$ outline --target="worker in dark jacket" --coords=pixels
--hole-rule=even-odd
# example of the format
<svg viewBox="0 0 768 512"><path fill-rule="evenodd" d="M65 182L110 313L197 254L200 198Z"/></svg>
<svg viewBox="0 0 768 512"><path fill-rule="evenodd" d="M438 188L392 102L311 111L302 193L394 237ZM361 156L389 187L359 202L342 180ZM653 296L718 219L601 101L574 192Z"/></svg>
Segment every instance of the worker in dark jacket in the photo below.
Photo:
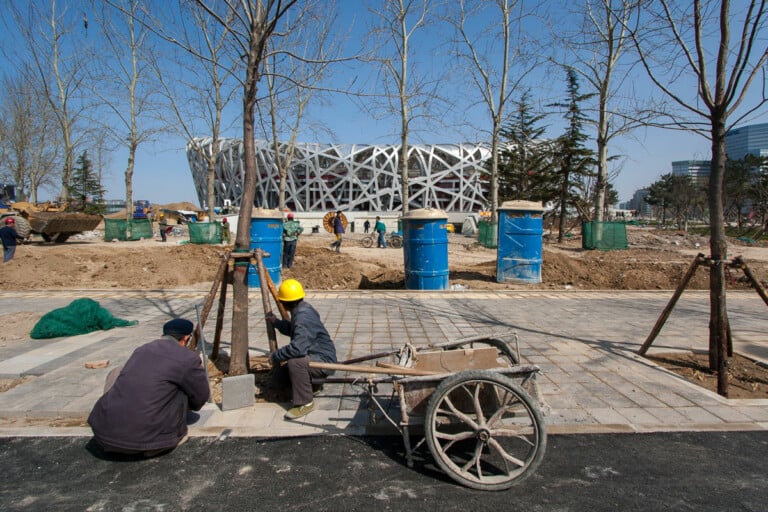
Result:
<svg viewBox="0 0 768 512"><path fill-rule="evenodd" d="M96 441L108 452L154 456L171 450L187 437L186 417L189 410L199 410L210 396L209 385L198 354L186 348L193 330L193 323L185 319L174 319L163 325L163 337L148 343L136 349L122 368L114 369L107 378L107 384L104 395L97 401L88 419Z"/></svg>
<svg viewBox="0 0 768 512"><path fill-rule="evenodd" d="M335 216L333 219L333 232L336 238L336 240L332 243L330 247L338 253L340 252L340 248L342 244L343 239L343 235L345 232L343 216L341 211L337 211Z"/></svg>
<svg viewBox="0 0 768 512"><path fill-rule="evenodd" d="M4 227L0 228L0 239L2 243L4 253L3 256L3 263L7 262L13 259L18 242L23 242L24 238L17 233L15 229L15 221L13 217L7 217L4 222Z"/></svg>
<svg viewBox="0 0 768 512"><path fill-rule="evenodd" d="M291 337L290 343L270 354L270 360L275 369L273 373L276 386L282 387L291 386L293 407L285 413L285 419L294 420L309 414L314 408L312 378L324 378L334 372L308 366L310 361L333 363L337 362L335 345L320 318L318 313L311 305L304 301L305 293L300 282L294 279L287 279L279 287L278 298L292 316L290 321L277 319L273 314L268 314L268 319L281 333Z"/></svg>

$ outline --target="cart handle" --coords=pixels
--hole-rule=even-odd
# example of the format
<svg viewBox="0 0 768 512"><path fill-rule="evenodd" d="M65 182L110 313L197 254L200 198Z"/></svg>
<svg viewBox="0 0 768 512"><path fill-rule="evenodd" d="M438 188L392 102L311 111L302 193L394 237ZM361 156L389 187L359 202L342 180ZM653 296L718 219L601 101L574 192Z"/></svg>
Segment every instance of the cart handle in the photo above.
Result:
<svg viewBox="0 0 768 512"><path fill-rule="evenodd" d="M421 370L399 366L393 364L381 363L377 366L330 363L310 361L308 367L328 370L365 373L374 373L394 375L426 376L431 375L438 375L440 372Z"/></svg>

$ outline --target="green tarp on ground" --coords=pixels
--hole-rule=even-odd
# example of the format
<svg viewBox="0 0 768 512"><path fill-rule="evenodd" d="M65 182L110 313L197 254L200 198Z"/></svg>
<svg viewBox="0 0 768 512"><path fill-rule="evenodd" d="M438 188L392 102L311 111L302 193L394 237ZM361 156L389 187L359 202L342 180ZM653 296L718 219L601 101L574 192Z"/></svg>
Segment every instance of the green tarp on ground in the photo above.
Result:
<svg viewBox="0 0 768 512"><path fill-rule="evenodd" d="M43 315L33 328L29 336L34 339L43 339L84 334L98 330L107 330L112 328L136 325L139 322L125 320L114 317L109 311L101 307L98 302L91 299L84 298L75 300L66 307L55 309Z"/></svg>

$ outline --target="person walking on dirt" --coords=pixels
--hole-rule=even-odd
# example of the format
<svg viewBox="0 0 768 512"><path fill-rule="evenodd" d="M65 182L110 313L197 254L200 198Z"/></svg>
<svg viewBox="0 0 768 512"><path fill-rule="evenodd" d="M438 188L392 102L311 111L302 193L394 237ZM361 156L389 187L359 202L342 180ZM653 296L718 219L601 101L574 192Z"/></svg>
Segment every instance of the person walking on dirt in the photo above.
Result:
<svg viewBox="0 0 768 512"><path fill-rule="evenodd" d="M294 215L290 212L287 216L287 220L283 225L283 243L282 266L283 269L289 269L292 267L295 255L298 237L303 232L303 228L298 221L294 220Z"/></svg>
<svg viewBox="0 0 768 512"><path fill-rule="evenodd" d="M270 360L273 366L273 383L280 388L286 388L289 384L292 391L292 408L287 411L284 418L290 420L301 418L314 410L312 378L322 379L334 372L309 367L310 361L333 363L337 362L336 348L317 311L308 303L304 301L305 293L302 284L294 279L287 279L278 288L278 299L290 313L291 321L278 319L273 313L268 313L267 318L279 332L290 337L290 343L271 353Z"/></svg>
<svg viewBox="0 0 768 512"><path fill-rule="evenodd" d="M4 222L4 226L0 230L0 239L2 240L3 252L3 262L5 263L13 259L18 242L23 242L24 238L18 234L15 228L15 221L13 217L7 217Z"/></svg>
<svg viewBox="0 0 768 512"><path fill-rule="evenodd" d="M227 217L224 217L222 221L222 241L225 245L229 245L231 242L231 236L230 225L228 221Z"/></svg>
<svg viewBox="0 0 768 512"><path fill-rule="evenodd" d="M162 243L167 241L167 234L168 224L165 215L161 212L159 215L159 229Z"/></svg>
<svg viewBox="0 0 768 512"><path fill-rule="evenodd" d="M364 232L365 234L369 233L370 225L370 221L366 219L364 223Z"/></svg>
<svg viewBox="0 0 768 512"><path fill-rule="evenodd" d="M186 348L194 328L193 323L187 319L178 318L165 323L163 327L163 336L136 349L123 367L115 368L108 374L104 393L94 406L88 418L96 442L107 452L142 455L148 457L171 451L187 438L187 428L186 417L189 410L199 411L211 394L206 374L198 354Z"/></svg>
<svg viewBox="0 0 768 512"><path fill-rule="evenodd" d="M386 228L385 224L381 220L379 216L377 216L375 225L374 230L378 235L377 244L377 248L386 248L387 246L385 238Z"/></svg>
<svg viewBox="0 0 768 512"><path fill-rule="evenodd" d="M342 219L342 211L337 211L335 216L333 220L333 232L336 237L336 241L331 244L331 249L339 253L342 242L343 235L345 231Z"/></svg>

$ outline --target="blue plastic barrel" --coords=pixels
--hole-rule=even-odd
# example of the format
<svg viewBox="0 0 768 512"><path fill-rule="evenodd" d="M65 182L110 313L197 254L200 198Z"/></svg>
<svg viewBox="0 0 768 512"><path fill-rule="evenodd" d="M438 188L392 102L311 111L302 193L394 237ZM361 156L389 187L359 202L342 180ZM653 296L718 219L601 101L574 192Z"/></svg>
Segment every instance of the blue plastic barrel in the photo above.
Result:
<svg viewBox="0 0 768 512"><path fill-rule="evenodd" d="M429 209L419 209L408 212L402 219L405 278L405 285L407 289L421 290L443 290L448 289L449 270L448 265L448 257L447 214L441 210Z"/></svg>
<svg viewBox="0 0 768 512"><path fill-rule="evenodd" d="M250 232L250 250L260 249L270 255L263 258L264 265L272 280L276 285L280 283L281 277L282 242L283 220L282 214L279 210L271 209L255 208L252 213ZM260 281L257 268L249 264L248 275L248 287L260 287Z"/></svg>
<svg viewBox="0 0 768 512"><path fill-rule="evenodd" d="M502 204L498 211L499 213L497 256L497 272L496 279L498 283L511 282L529 284L541 283L542 249L542 237L543 233L542 218L544 210L541 203L529 201L509 201Z"/></svg>

